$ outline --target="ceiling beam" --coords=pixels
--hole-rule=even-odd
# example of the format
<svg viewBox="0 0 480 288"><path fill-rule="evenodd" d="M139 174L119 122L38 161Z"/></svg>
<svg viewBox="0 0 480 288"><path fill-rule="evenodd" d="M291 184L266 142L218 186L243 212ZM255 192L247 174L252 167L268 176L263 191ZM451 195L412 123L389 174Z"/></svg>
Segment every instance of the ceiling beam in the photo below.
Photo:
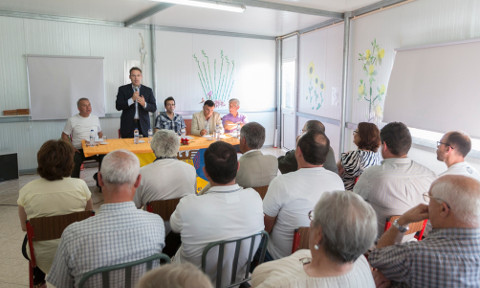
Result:
<svg viewBox="0 0 480 288"><path fill-rule="evenodd" d="M130 18L125 21L124 24L125 27L129 27L138 22L144 19L154 15L159 12L168 8L175 5L171 4L165 3L160 3L149 9Z"/></svg>
<svg viewBox="0 0 480 288"><path fill-rule="evenodd" d="M379 9L386 8L390 6L399 4L403 2L409 2L413 0L384 0L376 3L371 4L353 11L352 10L351 17L356 17Z"/></svg>
<svg viewBox="0 0 480 288"><path fill-rule="evenodd" d="M214 1L217 2L222 2L236 4L242 4L246 6L276 10L305 14L319 16L327 17L338 18L343 20L343 13L324 10L317 9L285 4L282 4L270 2L258 0L224 0L220 1Z"/></svg>

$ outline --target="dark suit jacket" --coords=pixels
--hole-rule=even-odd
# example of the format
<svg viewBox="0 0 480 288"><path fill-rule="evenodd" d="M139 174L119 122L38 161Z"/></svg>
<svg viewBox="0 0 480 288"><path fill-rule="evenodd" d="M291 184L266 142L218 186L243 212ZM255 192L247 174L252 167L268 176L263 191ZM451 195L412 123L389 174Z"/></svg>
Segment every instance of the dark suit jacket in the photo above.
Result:
<svg viewBox="0 0 480 288"><path fill-rule="evenodd" d="M134 130L134 125L133 121L135 114L135 103L128 105L128 101L133 95L132 83L119 87L116 102L116 109L121 112L122 110L120 128L120 134L122 138L133 138ZM145 108L138 104L139 122L140 120L139 131L141 135L148 136L148 129L151 129L149 112L153 113L157 110L156 101L151 88L141 85L140 88L140 96L144 97L147 104Z"/></svg>

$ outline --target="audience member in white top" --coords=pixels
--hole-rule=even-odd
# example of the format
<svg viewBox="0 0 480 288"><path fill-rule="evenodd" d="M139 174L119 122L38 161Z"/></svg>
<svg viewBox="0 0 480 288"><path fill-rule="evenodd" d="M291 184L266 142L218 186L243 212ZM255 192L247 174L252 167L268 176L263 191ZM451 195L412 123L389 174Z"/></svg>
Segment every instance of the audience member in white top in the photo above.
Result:
<svg viewBox="0 0 480 288"><path fill-rule="evenodd" d="M77 106L79 113L69 118L64 128L61 136L64 141L71 142L75 149L74 162L74 166L71 177L80 178L80 168L83 161L93 159L101 163L104 155L99 155L86 158L84 155L82 147L82 140L89 140L91 130L93 130L100 139L104 135L100 126L99 118L91 113L92 109L91 104L88 98L80 98L77 102Z"/></svg>
<svg viewBox="0 0 480 288"><path fill-rule="evenodd" d="M407 154L411 146L412 140L411 135L406 125L400 122L391 122L382 128L380 133L381 141L381 151L383 159L382 164L369 167L363 173L354 187L353 191L361 196L372 205L377 214L379 237L384 230L385 222L387 217L395 215L401 215L411 208L421 203L426 203L422 195L427 191L436 177L434 172L408 158ZM415 235L411 234L404 237L403 241L411 239Z"/></svg>
<svg viewBox="0 0 480 288"><path fill-rule="evenodd" d="M135 205L140 208L150 201L171 199L180 198L187 195L191 195L195 194L196 186L196 172L194 167L182 161L178 160L176 156L180 146L179 138L175 132L171 130L162 129L155 133L151 143L151 147L155 154L156 160L152 163L141 168L140 173L142 176L140 185L137 189L134 198Z"/></svg>
<svg viewBox="0 0 480 288"><path fill-rule="evenodd" d="M290 255L292 249L293 233L296 228L309 225L309 220L304 216L312 209L325 191L344 190L344 185L339 175L323 168L323 163L325 162L330 145L330 141L324 133L318 130L312 130L302 135L299 139L295 151L295 155L299 170L277 176L270 184L263 202L263 209L265 216L265 230L270 233L270 239L268 242L268 253L266 259L272 258L277 259Z"/></svg>
<svg viewBox="0 0 480 288"><path fill-rule="evenodd" d="M288 257L262 264L255 269L252 276L253 287L260 288L294 288L309 287L313 288L328 287L375 287L368 262L363 255L374 242L377 232L376 214L372 207L359 196L349 191L338 191L334 192L324 192L312 213L307 216L311 219L310 226L309 250L300 250Z"/></svg>
<svg viewBox="0 0 480 288"><path fill-rule="evenodd" d="M264 227L263 218L262 201L259 194L252 188L243 189L235 183L235 178L238 168L238 162L235 147L225 142L219 141L210 145L205 152L205 163L204 172L212 187L204 195L188 195L181 199L170 219L170 224L173 231L181 234L182 243L173 260L180 263L189 262L201 268L201 256L206 245L212 242L242 238L262 231ZM208 256L206 272L211 278L215 280L216 270L216 258ZM246 266L245 260L244 263L239 263L237 277L243 277ZM231 266L223 265L223 275L230 275ZM240 259L246 260L248 251L240 249ZM225 276L222 282L222 287L229 283L230 277ZM227 251L225 255L226 260L234 256ZM246 250L248 245L242 245Z"/></svg>
<svg viewBox="0 0 480 288"><path fill-rule="evenodd" d="M448 168L445 172L441 173L439 176L448 175L461 175L473 178L480 182L480 175L478 171L467 163L464 159L471 149L471 141L468 135L457 131L452 131L444 134L440 141L437 141L437 160L445 162Z"/></svg>

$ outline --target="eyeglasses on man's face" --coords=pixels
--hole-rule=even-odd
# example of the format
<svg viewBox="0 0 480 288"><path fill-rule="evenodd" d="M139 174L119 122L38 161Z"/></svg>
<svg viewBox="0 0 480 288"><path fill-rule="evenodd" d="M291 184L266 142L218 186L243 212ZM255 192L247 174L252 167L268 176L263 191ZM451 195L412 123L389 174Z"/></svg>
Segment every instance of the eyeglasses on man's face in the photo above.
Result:
<svg viewBox="0 0 480 288"><path fill-rule="evenodd" d="M447 146L445 147L450 147L453 149L452 145L451 147L450 145L450 144L445 142L437 141L437 148L438 148L442 145Z"/></svg>
<svg viewBox="0 0 480 288"><path fill-rule="evenodd" d="M440 198L432 196L427 193L424 193L423 196L424 201L428 203L430 202L430 199L434 199L441 202L445 203L450 210L450 205L444 200Z"/></svg>

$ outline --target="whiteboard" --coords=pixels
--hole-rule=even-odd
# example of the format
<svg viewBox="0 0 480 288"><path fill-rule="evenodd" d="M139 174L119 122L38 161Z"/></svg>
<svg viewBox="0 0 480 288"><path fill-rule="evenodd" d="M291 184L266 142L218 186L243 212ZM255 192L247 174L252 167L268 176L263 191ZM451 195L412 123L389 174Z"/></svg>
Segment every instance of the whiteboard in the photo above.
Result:
<svg viewBox="0 0 480 288"><path fill-rule="evenodd" d="M77 100L84 97L90 100L92 107L92 113L97 116L101 117L105 117L105 95L103 71L103 57L81 57L59 56L27 55L27 71L31 120L43 120L66 119L78 113L77 104Z"/></svg>
<svg viewBox="0 0 480 288"><path fill-rule="evenodd" d="M478 125L478 116L480 112L480 40L474 40L434 46L397 50L391 74L385 99L384 112L384 122L397 121L403 122L410 127L443 133L454 130L461 130L476 138L480 138L480 125Z"/></svg>

